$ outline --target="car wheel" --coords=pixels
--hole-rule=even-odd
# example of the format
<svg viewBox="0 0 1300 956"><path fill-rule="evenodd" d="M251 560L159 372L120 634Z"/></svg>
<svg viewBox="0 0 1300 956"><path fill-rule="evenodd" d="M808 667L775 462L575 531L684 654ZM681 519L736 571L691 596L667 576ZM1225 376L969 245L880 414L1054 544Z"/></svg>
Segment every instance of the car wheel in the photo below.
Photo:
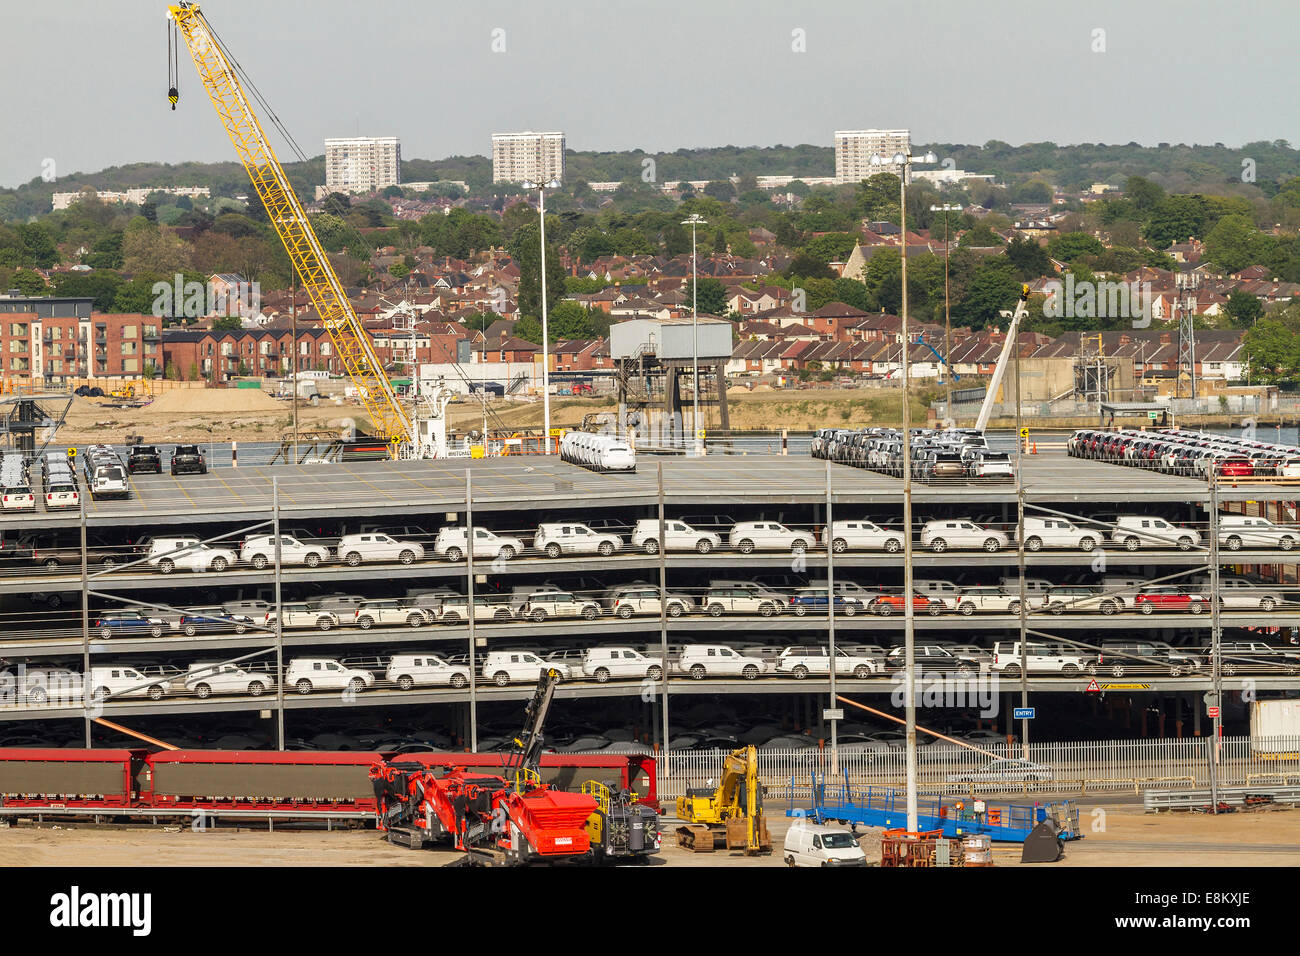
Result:
<svg viewBox="0 0 1300 956"><path fill-rule="evenodd" d="M992 553L996 552L1000 549L1001 545L998 539L990 537L983 542L983 549L987 552Z"/></svg>
<svg viewBox="0 0 1300 956"><path fill-rule="evenodd" d="M1019 677L1020 671L1020 665L1012 663L1006 666L1003 671L1004 676L1011 678Z"/></svg>
<svg viewBox="0 0 1300 956"><path fill-rule="evenodd" d="M854 677L860 679L865 679L871 676L871 669L866 665L857 665L853 672Z"/></svg>
<svg viewBox="0 0 1300 956"><path fill-rule="evenodd" d="M958 677L965 679L976 677L976 670L966 664L963 664L958 666L955 672Z"/></svg>
<svg viewBox="0 0 1300 956"><path fill-rule="evenodd" d="M264 570L268 564L268 558L263 554L254 554L251 563L256 570Z"/></svg>
<svg viewBox="0 0 1300 956"><path fill-rule="evenodd" d="M743 554L751 554L754 550L754 543L748 539L743 539L737 546L738 551Z"/></svg>
<svg viewBox="0 0 1300 956"><path fill-rule="evenodd" d="M1026 539L1025 546L1027 550L1035 552L1040 551L1043 545L1041 538L1035 536Z"/></svg>
<svg viewBox="0 0 1300 956"><path fill-rule="evenodd" d="M891 603L883 601L878 601L874 606L878 615L884 617L892 616L893 608Z"/></svg>
<svg viewBox="0 0 1300 956"><path fill-rule="evenodd" d="M643 543L643 549L646 554L652 555L657 554L659 549L658 542L654 539L646 539Z"/></svg>
<svg viewBox="0 0 1300 956"><path fill-rule="evenodd" d="M598 549L599 555L607 557L614 553L614 546L612 542L604 541L599 544Z"/></svg>
<svg viewBox="0 0 1300 956"><path fill-rule="evenodd" d="M798 665L793 669L792 674L793 677L798 680L802 680L807 678L809 674L808 668L803 665Z"/></svg>
<svg viewBox="0 0 1300 956"><path fill-rule="evenodd" d="M160 700L164 695L164 691L162 687L158 685L151 685L146 691L148 699L155 701Z"/></svg>
<svg viewBox="0 0 1300 956"><path fill-rule="evenodd" d="M194 689L196 696L201 699L206 699L210 697L212 693L211 686L205 683L199 683Z"/></svg>
<svg viewBox="0 0 1300 956"><path fill-rule="evenodd" d="M610 678L610 673L607 668L601 667L596 670L593 676L594 676L598 683L606 683Z"/></svg>
<svg viewBox="0 0 1300 956"><path fill-rule="evenodd" d="M620 604L617 609L616 613L619 618L624 619L629 619L632 615L633 611L631 605L627 604Z"/></svg>
<svg viewBox="0 0 1300 956"><path fill-rule="evenodd" d="M703 680L706 676L706 668L701 664L696 664L691 666L689 673L690 677L695 680Z"/></svg>
<svg viewBox="0 0 1300 956"><path fill-rule="evenodd" d="M657 665L653 665L648 669L647 678L653 681L658 681L662 679L663 675L663 670L661 666Z"/></svg>
<svg viewBox="0 0 1300 956"><path fill-rule="evenodd" d="M965 602L960 605L958 609L961 614L967 616L972 616L976 608L974 604L970 602Z"/></svg>
<svg viewBox="0 0 1300 956"><path fill-rule="evenodd" d="M1180 537L1177 542L1178 550L1186 552L1192 548L1193 544L1192 539L1185 537Z"/></svg>
<svg viewBox="0 0 1300 956"><path fill-rule="evenodd" d="M759 674L758 666L751 664L744 666L741 673L742 678L746 680L753 680L757 678Z"/></svg>
<svg viewBox="0 0 1300 956"><path fill-rule="evenodd" d="M415 552L409 549L405 549L399 553L399 562L404 565L409 565L413 563L415 559Z"/></svg>
<svg viewBox="0 0 1300 956"><path fill-rule="evenodd" d="M353 677L347 684L347 690L354 694L359 693L366 688L363 679Z"/></svg>
<svg viewBox="0 0 1300 956"><path fill-rule="evenodd" d="M1051 614L1059 616L1064 613L1065 607L1063 603L1059 602L1054 602L1048 606L1048 610Z"/></svg>
<svg viewBox="0 0 1300 956"><path fill-rule="evenodd" d="M560 558L562 548L556 543L551 543L545 546L545 553L550 558Z"/></svg>
<svg viewBox="0 0 1300 956"><path fill-rule="evenodd" d="M832 544L832 548L835 553L844 553L847 549L847 543L845 539L841 538L834 538Z"/></svg>
<svg viewBox="0 0 1300 956"><path fill-rule="evenodd" d="M668 616L676 618L682 616L685 610L684 606L680 603L669 603L667 610Z"/></svg>
<svg viewBox="0 0 1300 956"><path fill-rule="evenodd" d="M800 603L794 604L792 608L795 615L801 617L806 615L807 611L806 605L801 602Z"/></svg>
<svg viewBox="0 0 1300 956"><path fill-rule="evenodd" d="M1143 614L1152 614L1154 610L1153 604L1149 602L1142 602L1141 609Z"/></svg>
<svg viewBox="0 0 1300 956"><path fill-rule="evenodd" d="M710 539L702 538L697 542L696 547L697 552L701 554L709 554L713 549L713 543Z"/></svg>
<svg viewBox="0 0 1300 956"><path fill-rule="evenodd" d="M448 561L452 563L457 563L461 561L465 553L457 547L452 547L447 549L446 556Z"/></svg>
<svg viewBox="0 0 1300 956"><path fill-rule="evenodd" d="M512 618L511 612L507 609L503 607L496 610L493 615L493 621L502 621L511 620Z"/></svg>
<svg viewBox="0 0 1300 956"><path fill-rule="evenodd" d="M163 633L163 628L159 625L153 625L150 629L150 635L155 638L161 637Z"/></svg>
<svg viewBox="0 0 1300 956"><path fill-rule="evenodd" d="M246 633L247 629L246 625L242 623L238 623L234 625L234 630L236 634L242 634Z"/></svg>
<svg viewBox="0 0 1300 956"><path fill-rule="evenodd" d="M851 617L855 616L860 606L856 601L845 601L842 611L846 617Z"/></svg>
<svg viewBox="0 0 1300 956"><path fill-rule="evenodd" d="M541 622L545 621L547 614L546 610L542 608L535 608L531 613L531 618L536 622Z"/></svg>
<svg viewBox="0 0 1300 956"><path fill-rule="evenodd" d="M938 601L930 601L928 604L928 613L932 616L939 616L944 609L944 605Z"/></svg>
<svg viewBox="0 0 1300 956"><path fill-rule="evenodd" d="M1170 676L1176 678L1182 676L1183 668L1177 665L1170 666L1169 672Z"/></svg>
<svg viewBox="0 0 1300 956"><path fill-rule="evenodd" d="M321 563L321 556L315 552L311 552L306 555L304 561L305 565L310 568L317 568Z"/></svg>
<svg viewBox="0 0 1300 956"><path fill-rule="evenodd" d="M1231 677L1235 675L1237 671L1237 668L1235 664L1222 664L1222 674L1225 676Z"/></svg>
<svg viewBox="0 0 1300 956"><path fill-rule="evenodd" d="M1094 661L1087 664L1085 670L1091 675L1096 675L1098 672L1098 664Z"/></svg>
<svg viewBox="0 0 1300 956"><path fill-rule="evenodd" d="M716 603L708 606L707 613L712 617L720 617L724 611L723 605Z"/></svg>
<svg viewBox="0 0 1300 956"><path fill-rule="evenodd" d="M1011 601L1008 606L1008 614L1018 616L1021 610L1021 603L1018 601Z"/></svg>
<svg viewBox="0 0 1300 956"><path fill-rule="evenodd" d="M357 619L357 625L363 629L369 629L373 626L374 620L369 616L362 616Z"/></svg>
<svg viewBox="0 0 1300 956"><path fill-rule="evenodd" d="M219 573L223 572L228 568L229 564L228 560L221 556L216 556L212 561L210 568L213 572Z"/></svg>
<svg viewBox="0 0 1300 956"><path fill-rule="evenodd" d="M169 574L173 572L175 568L174 562L170 559L164 559L159 562L158 566L161 573L165 574Z"/></svg>
<svg viewBox="0 0 1300 956"><path fill-rule="evenodd" d="M1275 606L1275 602L1273 598L1269 597L1265 597L1260 602L1260 609L1265 612L1268 612L1273 610Z"/></svg>
<svg viewBox="0 0 1300 956"><path fill-rule="evenodd" d="M1280 542L1281 549L1285 551L1290 551L1294 549L1295 545L1295 539L1288 537L1283 537Z"/></svg>
<svg viewBox="0 0 1300 956"><path fill-rule="evenodd" d="M1080 550L1086 552L1092 552L1097 546L1097 539L1089 537L1085 537L1080 540L1079 545Z"/></svg>
<svg viewBox="0 0 1300 956"><path fill-rule="evenodd" d="M420 626L424 623L424 619L422 615L414 613L408 615L407 622L408 626L415 628Z"/></svg>
<svg viewBox="0 0 1300 956"><path fill-rule="evenodd" d="M1233 535L1228 538L1225 543L1228 549L1232 551L1237 551L1241 549L1242 545L1242 540L1237 536Z"/></svg>
<svg viewBox="0 0 1300 956"><path fill-rule="evenodd" d="M348 553L345 557L345 563L352 568L360 565L362 557L358 552L353 551Z"/></svg>
<svg viewBox="0 0 1300 956"><path fill-rule="evenodd" d="M455 688L464 688L468 683L467 679L464 674L458 673L452 675L450 682L451 686Z"/></svg>
<svg viewBox="0 0 1300 956"><path fill-rule="evenodd" d="M317 624L318 629L322 631L329 631L333 625L333 619L326 616L318 619Z"/></svg>
<svg viewBox="0 0 1300 956"><path fill-rule="evenodd" d="M1113 601L1106 601L1101 604L1100 609L1103 615L1112 615L1118 612L1119 609L1117 604Z"/></svg>
<svg viewBox="0 0 1300 956"><path fill-rule="evenodd" d="M105 570L110 570L117 566L117 559L111 556L107 556L102 559L100 563L102 568Z"/></svg>
<svg viewBox="0 0 1300 956"><path fill-rule="evenodd" d="M902 543L897 539L891 538L886 541L884 548L885 551L891 553L898 553L902 548Z"/></svg>
<svg viewBox="0 0 1300 956"><path fill-rule="evenodd" d="M1067 663L1062 668L1062 675L1068 677L1074 677L1079 674L1079 670L1078 666L1072 663Z"/></svg>
<svg viewBox="0 0 1300 956"><path fill-rule="evenodd" d="M505 672L497 672L493 677L494 683L498 686L507 686L509 682L509 675Z"/></svg>
<svg viewBox="0 0 1300 956"><path fill-rule="evenodd" d="M945 539L940 537L936 537L931 540L930 547L933 552L937 553L941 553L947 550L948 545Z"/></svg>
<svg viewBox="0 0 1300 956"><path fill-rule="evenodd" d="M791 545L791 552L795 554L802 554L806 552L807 546L806 542L801 539L795 539Z"/></svg>
<svg viewBox="0 0 1300 956"><path fill-rule="evenodd" d="M311 693L313 689L312 683L309 679L303 678L296 683L295 688L300 695L306 695Z"/></svg>
<svg viewBox="0 0 1300 956"><path fill-rule="evenodd" d="M108 627L103 627L100 631L100 637L104 639L109 639L112 635L112 629Z"/></svg>
<svg viewBox="0 0 1300 956"><path fill-rule="evenodd" d="M1130 536L1124 539L1124 546L1128 551L1133 552L1138 550L1140 546L1140 542L1138 538Z"/></svg>
<svg viewBox="0 0 1300 956"><path fill-rule="evenodd" d="M186 624L183 629L186 636L192 637L196 635L197 631L197 627L193 624Z"/></svg>
<svg viewBox="0 0 1300 956"><path fill-rule="evenodd" d="M60 562L55 558L50 558L43 563L46 570L51 572L58 571L60 567Z"/></svg>
<svg viewBox="0 0 1300 956"><path fill-rule="evenodd" d="M249 696L256 697L262 696L265 692L265 685L260 682L255 681L250 683L248 690Z"/></svg>
<svg viewBox="0 0 1300 956"><path fill-rule="evenodd" d="M1189 609L1192 614L1201 614L1204 610L1205 606L1205 602L1197 601L1193 601L1190 605Z"/></svg>
<svg viewBox="0 0 1300 956"><path fill-rule="evenodd" d="M775 612L775 606L769 602L763 602L758 609L760 616L767 618L773 616Z"/></svg>
<svg viewBox="0 0 1300 956"><path fill-rule="evenodd" d="M397 680L397 686L400 691L409 691L414 685L413 679L408 675L402 675Z"/></svg>
<svg viewBox="0 0 1300 956"><path fill-rule="evenodd" d="M599 613L599 609L591 604L583 608L582 615L583 619L590 621L596 619Z"/></svg>

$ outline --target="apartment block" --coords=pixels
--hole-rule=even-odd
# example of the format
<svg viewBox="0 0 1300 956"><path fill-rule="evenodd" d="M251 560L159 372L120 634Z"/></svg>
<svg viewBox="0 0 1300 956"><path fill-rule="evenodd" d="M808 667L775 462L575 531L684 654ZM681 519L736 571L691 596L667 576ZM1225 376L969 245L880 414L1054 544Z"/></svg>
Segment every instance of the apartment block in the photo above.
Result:
<svg viewBox="0 0 1300 956"><path fill-rule="evenodd" d="M855 183L881 172L899 173L899 169L892 164L873 167L871 158L878 155L890 161L897 152L910 152L910 131L906 129L865 129L867 130L835 131L835 183Z"/></svg>
<svg viewBox="0 0 1300 956"><path fill-rule="evenodd" d="M162 368L161 320L151 315L93 313L83 319L73 315L43 316L35 312L5 312L0 315L0 364L5 383L51 387L71 384L74 380L90 378L129 379L142 377L152 368Z"/></svg>
<svg viewBox="0 0 1300 956"><path fill-rule="evenodd" d="M326 192L365 193L400 184L400 143L397 137L352 137L325 139L326 158Z"/></svg>
<svg viewBox="0 0 1300 956"><path fill-rule="evenodd" d="M493 182L521 182L527 180L543 183L554 179L563 182L565 171L565 135L561 132L538 132L527 131L515 133L498 133L492 135Z"/></svg>

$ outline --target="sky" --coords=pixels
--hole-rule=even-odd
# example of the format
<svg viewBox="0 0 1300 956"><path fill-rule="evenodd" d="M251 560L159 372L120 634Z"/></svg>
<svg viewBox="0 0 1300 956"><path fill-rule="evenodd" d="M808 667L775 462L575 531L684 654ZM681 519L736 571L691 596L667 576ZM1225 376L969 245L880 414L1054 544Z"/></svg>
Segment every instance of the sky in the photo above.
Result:
<svg viewBox="0 0 1300 956"><path fill-rule="evenodd" d="M509 0L209 0L203 12L308 156L320 155L329 136L398 135L405 159L488 154L493 131L563 130L571 150L661 150L728 145L831 144L835 129L910 127L915 143L1032 142L1242 143L1282 138L1296 143L1300 104L1290 82L1300 7L1292 0L1225 3L1220 0L1099 0L1069 5L1043 0L820 0L580 0L549 2ZM6 42L0 60L3 126L0 185L14 186L52 169L58 176L132 162L234 159L234 153L187 57L181 58L181 102L173 113L166 104L166 6L159 0L0 0ZM283 161L294 155L275 140Z"/></svg>

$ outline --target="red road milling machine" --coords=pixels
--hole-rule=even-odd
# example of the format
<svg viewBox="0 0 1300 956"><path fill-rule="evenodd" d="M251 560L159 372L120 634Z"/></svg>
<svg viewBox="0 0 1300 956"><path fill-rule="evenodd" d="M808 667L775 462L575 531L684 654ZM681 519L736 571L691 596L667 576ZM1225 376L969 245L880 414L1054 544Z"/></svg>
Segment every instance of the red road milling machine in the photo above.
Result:
<svg viewBox="0 0 1300 956"><path fill-rule="evenodd" d="M445 840L467 855L451 865L507 866L543 862L595 863L616 859L643 860L660 849L657 814L636 800L635 793L614 792L594 782L574 794L542 783L538 767L544 744L542 730L559 677L553 669L542 675L525 711L525 724L512 752L504 754L500 775L458 767L441 774L423 764L399 758L374 764L370 771L377 801L377 825L391 843L416 848Z"/></svg>

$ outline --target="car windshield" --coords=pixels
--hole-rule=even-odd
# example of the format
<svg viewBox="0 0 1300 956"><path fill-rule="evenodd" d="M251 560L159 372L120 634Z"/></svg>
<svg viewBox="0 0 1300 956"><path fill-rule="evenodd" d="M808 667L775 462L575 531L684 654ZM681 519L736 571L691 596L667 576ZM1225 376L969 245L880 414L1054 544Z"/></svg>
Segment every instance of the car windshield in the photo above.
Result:
<svg viewBox="0 0 1300 956"><path fill-rule="evenodd" d="M821 835L824 848L833 849L850 848L858 845L856 839L850 834L846 832L834 832Z"/></svg>

